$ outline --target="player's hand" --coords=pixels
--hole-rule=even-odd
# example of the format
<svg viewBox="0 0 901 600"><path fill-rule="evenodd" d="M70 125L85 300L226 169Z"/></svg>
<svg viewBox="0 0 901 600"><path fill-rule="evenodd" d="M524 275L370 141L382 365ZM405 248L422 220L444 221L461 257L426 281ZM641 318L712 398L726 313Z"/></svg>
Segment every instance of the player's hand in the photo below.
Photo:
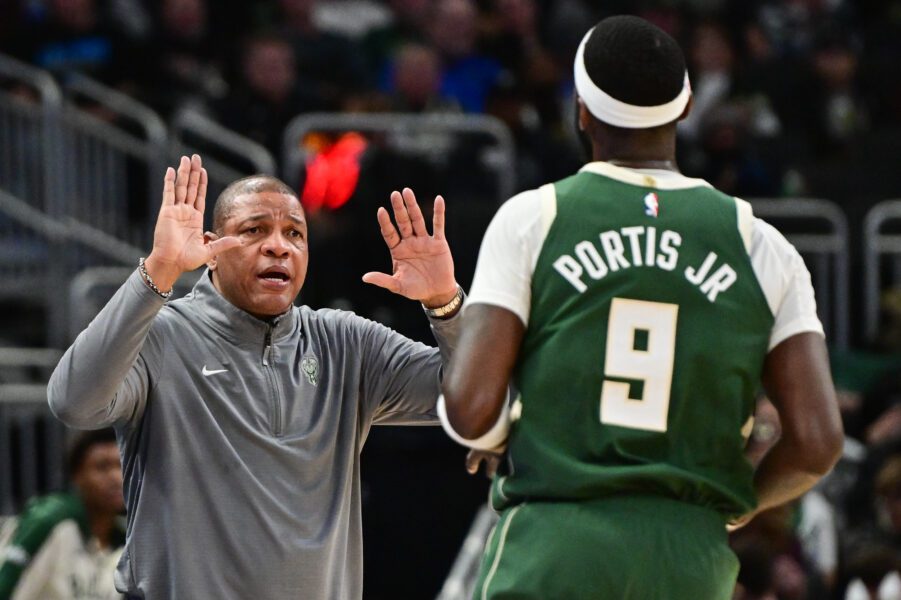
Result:
<svg viewBox="0 0 901 600"><path fill-rule="evenodd" d="M469 451L466 458L466 469L469 474L474 475L478 472L481 463L484 461L485 465L485 475L490 479L494 477L503 455L504 449L500 448L493 451L473 450Z"/></svg>
<svg viewBox="0 0 901 600"><path fill-rule="evenodd" d="M169 290L182 273L193 270L208 262L217 254L240 245L240 240L232 236L223 237L209 243L204 243L203 230L203 219L208 179L207 172L202 166L201 158L196 154L189 158L182 155L177 171L169 166L165 174L162 204L154 232L153 250L145 263L146 269L158 287L164 291Z"/></svg>
<svg viewBox="0 0 901 600"><path fill-rule="evenodd" d="M389 290L395 293L421 302L428 307L433 308L445 305L453 299L457 291L452 256L444 233L445 211L445 200L438 195L434 202L433 233L429 234L422 212L411 189L405 188L402 193L395 191L391 193L391 201L397 227L393 224L387 210L383 207L379 207L377 215L382 235L390 251L393 265L393 275L372 271L363 275L363 281Z"/></svg>

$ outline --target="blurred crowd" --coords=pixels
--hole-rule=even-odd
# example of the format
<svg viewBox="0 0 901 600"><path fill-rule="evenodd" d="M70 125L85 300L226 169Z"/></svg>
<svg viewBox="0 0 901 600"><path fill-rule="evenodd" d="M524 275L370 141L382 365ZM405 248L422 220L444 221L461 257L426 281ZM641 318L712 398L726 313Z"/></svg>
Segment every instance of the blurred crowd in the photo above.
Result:
<svg viewBox="0 0 901 600"><path fill-rule="evenodd" d="M284 127L298 114L315 111L488 114L507 124L516 144L516 188L523 189L570 174L586 159L574 131L572 60L581 37L594 22L610 14L637 13L671 33L685 49L694 95L694 111L679 127L680 166L687 175L704 178L723 191L746 197L821 197L836 201L853 217L875 201L898 196L901 179L901 0L630 1L548 0L254 0L220 3L204 0L10 0L0 3L0 51L50 70L63 79L76 70L136 97L168 118L184 107L197 109L281 155ZM859 365L861 358L836 357L847 435L845 455L835 472L801 502L764 515L732 537L742 565L736 599L901 599L901 379L897 376L901 343L888 340L875 364ZM359 168L365 142L351 135L329 148L349 172L380 194L396 181L448 193L459 181L397 157ZM326 253L341 249L329 246L330 211L350 211L350 234L361 248L380 243L372 226L372 203L357 199L352 206L314 192L322 180L309 162L303 195ZM358 311L394 325L374 307L362 310L368 290L339 288L367 269L344 259L313 275L334 296L353 298ZM758 460L779 434L778 417L764 398L750 440L751 460ZM457 173L469 173L467 152L448 155L431 139L415 152L441 152ZM462 251L464 273L476 247Z"/></svg>
<svg viewBox="0 0 901 600"><path fill-rule="evenodd" d="M890 162L901 118L901 4L896 0L768 0L757 2L714 0L626 1L550 0L257 0L223 3L200 0L15 0L3 3L0 33L3 50L62 75L77 69L136 96L167 116L183 105L198 108L280 154L283 127L296 114L313 111L481 112L501 118L514 133L518 151L517 178L519 189L566 175L581 163L582 155L572 131L572 59L580 38L590 25L608 14L636 12L676 36L686 51L694 94L694 112L680 128L681 166L687 174L704 177L720 189L746 197L817 195L839 200L881 195L896 189L899 177Z"/></svg>

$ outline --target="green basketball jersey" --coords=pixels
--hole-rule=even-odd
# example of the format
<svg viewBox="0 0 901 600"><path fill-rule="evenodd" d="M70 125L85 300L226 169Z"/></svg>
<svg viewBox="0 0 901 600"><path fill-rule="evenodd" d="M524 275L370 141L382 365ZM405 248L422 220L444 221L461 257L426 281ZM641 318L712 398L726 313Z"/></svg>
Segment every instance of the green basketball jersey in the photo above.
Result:
<svg viewBox="0 0 901 600"><path fill-rule="evenodd" d="M748 256L751 214L749 206L702 183L687 189L659 189L649 176L643 187L584 170L541 191L555 212L532 275L529 323L514 376L520 398L512 411L514 420L508 442L509 459L494 482L492 497L496 509L527 500L582 500L618 494L658 494L712 508L730 516L745 513L755 505L751 467L744 457L745 428L751 416L774 319Z"/></svg>

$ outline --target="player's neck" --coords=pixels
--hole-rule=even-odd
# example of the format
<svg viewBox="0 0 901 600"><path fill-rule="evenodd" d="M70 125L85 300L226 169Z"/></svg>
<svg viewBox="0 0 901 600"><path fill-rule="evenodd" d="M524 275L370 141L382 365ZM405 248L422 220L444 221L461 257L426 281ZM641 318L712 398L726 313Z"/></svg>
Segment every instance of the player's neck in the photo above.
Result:
<svg viewBox="0 0 901 600"><path fill-rule="evenodd" d="M659 130L637 131L625 133L621 130L614 132L609 130L593 140L592 147L593 160L607 162L618 166L635 169L658 169L679 172L676 160L676 148L674 131L667 132Z"/></svg>

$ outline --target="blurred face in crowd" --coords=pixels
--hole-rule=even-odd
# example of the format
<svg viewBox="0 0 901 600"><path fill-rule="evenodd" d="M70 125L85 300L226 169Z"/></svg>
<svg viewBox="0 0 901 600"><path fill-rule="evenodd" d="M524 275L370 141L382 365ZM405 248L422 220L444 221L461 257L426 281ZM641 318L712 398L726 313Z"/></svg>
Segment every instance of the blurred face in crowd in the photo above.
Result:
<svg viewBox="0 0 901 600"><path fill-rule="evenodd" d="M857 60L851 49L838 46L818 50L814 57L815 70L822 80L833 90L844 90L852 86L857 73Z"/></svg>
<svg viewBox="0 0 901 600"><path fill-rule="evenodd" d="M258 39L251 42L246 49L243 64L243 72L245 80L250 88L258 94L273 103L281 103L288 98L296 82L296 66L293 50L288 42L276 39Z"/></svg>
<svg viewBox="0 0 901 600"><path fill-rule="evenodd" d="M477 30L477 11L471 0L438 0L431 25L432 41L442 54L451 58L458 58L470 55L475 49Z"/></svg>
<svg viewBox="0 0 901 600"><path fill-rule="evenodd" d="M424 46L411 44L405 46L399 51L395 64L395 87L398 93L406 102L414 107L423 107L438 92L440 84L440 68L438 56L433 50Z"/></svg>
<svg viewBox="0 0 901 600"><path fill-rule="evenodd" d="M74 485L78 490L89 512L111 514L120 513L124 508L123 491L122 493L123 480L118 449L114 441L93 444L86 452L82 462L72 477Z"/></svg>
<svg viewBox="0 0 901 600"><path fill-rule="evenodd" d="M162 15L166 30L181 38L190 39L196 39L203 36L206 30L207 22L207 6L205 0L163 0Z"/></svg>
<svg viewBox="0 0 901 600"><path fill-rule="evenodd" d="M217 234L223 236L235 236L242 240L243 245L220 255L210 264L214 284L226 299L234 305L259 318L276 316L288 311L304 283L308 264L307 227L304 212L298 199L294 196L276 192L265 191L240 195L235 198L221 229Z"/></svg>
<svg viewBox="0 0 901 600"><path fill-rule="evenodd" d="M316 0L279 0L279 5L285 17L289 23L304 25L308 24L312 19L312 15L316 4Z"/></svg>
<svg viewBox="0 0 901 600"><path fill-rule="evenodd" d="M691 56L696 69L702 73L712 73L731 72L734 58L729 41L724 31L718 26L711 24L701 24L695 31L691 49Z"/></svg>
<svg viewBox="0 0 901 600"><path fill-rule="evenodd" d="M506 29L514 33L521 35L528 35L536 33L536 20L537 8L534 0L496 0L497 14L500 15Z"/></svg>
<svg viewBox="0 0 901 600"><path fill-rule="evenodd" d="M391 0L390 5L393 13L399 20L410 25L417 27L423 26L427 21L433 6L433 0Z"/></svg>
<svg viewBox="0 0 901 600"><path fill-rule="evenodd" d="M96 26L98 19L97 9L95 0L52 0L51 6L53 15L56 21L68 29L75 31L87 31L92 29Z"/></svg>

